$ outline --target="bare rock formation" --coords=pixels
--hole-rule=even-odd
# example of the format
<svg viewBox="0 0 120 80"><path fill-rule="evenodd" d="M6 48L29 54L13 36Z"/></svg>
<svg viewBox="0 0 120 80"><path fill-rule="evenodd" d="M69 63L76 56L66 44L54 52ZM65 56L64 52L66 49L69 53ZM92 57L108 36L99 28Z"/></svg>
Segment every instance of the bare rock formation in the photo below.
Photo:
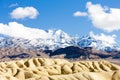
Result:
<svg viewBox="0 0 120 80"><path fill-rule="evenodd" d="M35 57L33 58L39 58L37 57L41 58L39 57L44 58L42 57L47 58L49 58L49 55L45 54L42 50L32 49L25 49L19 46L15 47L10 47L6 48L8 47L0 48L0 61L5 61L19 59L31 58Z"/></svg>
<svg viewBox="0 0 120 80"><path fill-rule="evenodd" d="M120 78L120 66L116 65L106 61L86 61L70 62L66 60L62 59L58 59L40 58L33 58L31 59L27 59L14 61L4 62L0 62L0 80L119 80Z"/></svg>

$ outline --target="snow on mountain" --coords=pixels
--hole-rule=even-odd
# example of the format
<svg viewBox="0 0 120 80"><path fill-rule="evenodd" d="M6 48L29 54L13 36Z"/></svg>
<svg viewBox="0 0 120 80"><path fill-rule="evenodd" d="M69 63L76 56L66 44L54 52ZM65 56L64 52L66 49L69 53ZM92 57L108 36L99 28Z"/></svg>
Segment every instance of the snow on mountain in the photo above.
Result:
<svg viewBox="0 0 120 80"><path fill-rule="evenodd" d="M110 36L108 35L104 35L102 32L101 35L96 35L92 32L90 32L89 36L83 36L83 37L79 39L78 44L79 46L84 47L92 47L99 50L111 51L116 49L119 47L117 46L116 45L115 37L117 36L114 35Z"/></svg>
<svg viewBox="0 0 120 80"><path fill-rule="evenodd" d="M46 49L54 50L60 48L62 48L73 45L74 42L73 41L71 37L67 34L61 30L55 30L57 31L50 30L46 31L46 33L47 35L48 33L47 38L44 34L42 38L41 34L39 38L29 39L22 38L12 37L11 36L5 37L1 36L0 39L0 47L9 47L16 46L20 46L24 48L31 49L37 49L48 50Z"/></svg>
<svg viewBox="0 0 120 80"><path fill-rule="evenodd" d="M20 46L24 48L31 49L35 49L50 50L54 50L59 48L63 48L68 46L72 46L76 45L76 41L77 42L77 46L84 47L91 47L95 48L99 50L111 51L118 48L119 47L115 46L116 44L114 38L115 40L115 36L112 36L112 37L104 35L104 38L111 39L111 41L109 40L104 39L100 38L102 35L103 37L103 34L98 37L98 35L96 35L92 33L91 32L89 36L84 36L80 38L75 39L75 37L72 37L70 36L66 33L61 30L55 30L57 31L51 30L49 30L45 32L47 33L47 34L51 36L52 37L44 38L40 38L42 37L35 39L30 39L32 40L20 38L10 37L0 37L0 47L5 47Z"/></svg>
<svg viewBox="0 0 120 80"><path fill-rule="evenodd" d="M5 47L20 46L24 48L31 49L36 49L49 50L47 49L52 50L54 50L59 48L63 48L68 46L72 46L76 45L82 47L93 47L99 50L103 50L110 51L114 49L119 48L114 45L116 45L116 41L115 40L116 36L114 35L111 36L102 34L100 35L95 35L92 31L88 36L80 37L82 38L78 37L72 37L68 35L68 34L61 30L50 30L46 31L41 29L31 28L29 28L23 25L16 22L11 22L7 24L4 24L0 23L0 47Z"/></svg>

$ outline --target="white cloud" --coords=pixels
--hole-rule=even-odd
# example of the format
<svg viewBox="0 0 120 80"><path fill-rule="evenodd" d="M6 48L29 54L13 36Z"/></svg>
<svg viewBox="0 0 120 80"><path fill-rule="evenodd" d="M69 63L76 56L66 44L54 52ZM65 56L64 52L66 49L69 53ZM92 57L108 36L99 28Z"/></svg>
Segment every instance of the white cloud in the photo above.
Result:
<svg viewBox="0 0 120 80"><path fill-rule="evenodd" d="M20 5L17 3L9 5L9 7L15 7Z"/></svg>
<svg viewBox="0 0 120 80"><path fill-rule="evenodd" d="M50 35L46 32L44 30L33 28L29 28L25 26L22 24L20 24L16 22L10 22L7 24L0 23L0 34L2 34L17 38L31 39L30 40L32 39L41 38L45 39L50 37Z"/></svg>
<svg viewBox="0 0 120 80"><path fill-rule="evenodd" d="M87 13L85 12L76 11L73 15L73 16L78 17L83 16L87 16Z"/></svg>
<svg viewBox="0 0 120 80"><path fill-rule="evenodd" d="M88 10L88 15L89 17L92 21L93 25L97 28L101 29L105 31L110 32L117 30L120 30L120 9L116 8L108 8L107 6L103 7L99 4L92 4L91 2L87 2L87 5L86 6Z"/></svg>
<svg viewBox="0 0 120 80"><path fill-rule="evenodd" d="M37 11L38 10L33 7L19 7L17 8L10 13L11 18L18 19L24 19L25 18L34 19L38 16L39 12Z"/></svg>
<svg viewBox="0 0 120 80"><path fill-rule="evenodd" d="M106 42L107 45L110 45L108 44L112 45L116 44L116 41L115 40L117 36L115 35L106 35L102 33L100 35L96 34L96 35L91 31L89 34L90 36L97 40L102 40L100 41Z"/></svg>

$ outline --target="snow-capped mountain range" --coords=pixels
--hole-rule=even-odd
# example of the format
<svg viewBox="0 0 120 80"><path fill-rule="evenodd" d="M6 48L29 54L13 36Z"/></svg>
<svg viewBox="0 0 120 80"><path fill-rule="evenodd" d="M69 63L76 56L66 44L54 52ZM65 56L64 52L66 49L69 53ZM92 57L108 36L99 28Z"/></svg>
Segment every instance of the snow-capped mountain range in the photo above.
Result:
<svg viewBox="0 0 120 80"><path fill-rule="evenodd" d="M99 50L111 51L112 50L118 49L118 46L117 48L116 43L112 42L114 43L110 43L107 41L98 39L91 35L80 37L72 37L63 31L61 30L49 30L47 31L41 30L41 33L39 30L40 37L28 39L19 37L15 37L8 35L0 34L0 47L7 47L20 46L26 49L33 49L48 50L55 50L59 48L63 48L69 46L73 46L88 47L93 47ZM29 35L29 36L34 37L33 35ZM38 35L37 32L36 34Z"/></svg>
<svg viewBox="0 0 120 80"><path fill-rule="evenodd" d="M49 31L44 31L44 34L42 30L41 33L42 35L43 33L42 37L41 34L39 38L32 39L34 38L28 39L30 38L26 39L22 38L14 37L9 36L1 35L0 40L0 47L9 47L16 46L20 46L24 48L31 49L40 49L45 50L47 49L52 50L64 47L73 45L74 43L72 42L74 42L72 38L73 37L71 37L67 34L61 30L53 31L55 30L47 30ZM31 34L30 36L32 37Z"/></svg>

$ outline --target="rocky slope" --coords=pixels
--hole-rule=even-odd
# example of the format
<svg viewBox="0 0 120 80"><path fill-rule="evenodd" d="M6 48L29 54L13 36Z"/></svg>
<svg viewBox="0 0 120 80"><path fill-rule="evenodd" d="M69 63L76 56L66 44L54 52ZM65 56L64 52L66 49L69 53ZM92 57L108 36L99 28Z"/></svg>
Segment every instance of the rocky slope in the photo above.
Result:
<svg viewBox="0 0 120 80"><path fill-rule="evenodd" d="M54 51L53 52L49 50L48 50L44 52L48 54L49 53L51 57L60 58L73 59L73 60L76 59L110 59L108 58L113 59L119 59L120 57L120 52L118 51L114 51L114 50L110 52L103 51L95 49L91 47L84 47L84 48L77 46L68 46L70 47L61 48Z"/></svg>
<svg viewBox="0 0 120 80"><path fill-rule="evenodd" d="M46 50L42 51L44 50L34 49L25 49L19 46L16 47L10 47L0 48L0 61L12 60L19 59L27 58L31 58L35 57L34 58L38 57L41 58L39 57L44 58L59 58L72 60L89 59L119 59L120 57L120 52L118 51L114 51L107 53L109 52L97 50L91 47L88 47L82 48L78 46L71 46L63 48L58 49L53 51L51 50Z"/></svg>
<svg viewBox="0 0 120 80"><path fill-rule="evenodd" d="M4 61L13 60L20 59L31 58L35 57L33 58L38 57L45 58L49 58L49 55L46 54L40 50L29 49L25 49L19 46L15 47L10 47L0 48L0 61Z"/></svg>

